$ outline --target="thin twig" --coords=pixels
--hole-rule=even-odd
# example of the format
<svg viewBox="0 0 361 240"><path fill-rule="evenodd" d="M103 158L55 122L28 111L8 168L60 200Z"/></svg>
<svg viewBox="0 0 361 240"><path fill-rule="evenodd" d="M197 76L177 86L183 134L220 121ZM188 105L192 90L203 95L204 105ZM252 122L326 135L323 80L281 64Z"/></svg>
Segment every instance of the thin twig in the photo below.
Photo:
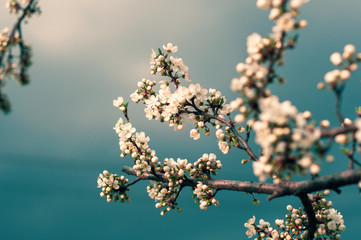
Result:
<svg viewBox="0 0 361 240"><path fill-rule="evenodd" d="M136 183L141 180L142 180L142 179L138 177L137 179L136 179L130 183L125 186L128 187L135 184Z"/></svg>
<svg viewBox="0 0 361 240"><path fill-rule="evenodd" d="M208 119L214 119L225 124L225 125L229 127L236 137L238 141L243 145L237 147L239 148L246 151L247 153L251 158L251 159L256 161L259 159L258 158L254 152L252 150L246 141L240 135L238 131L235 127L234 123L226 120L220 117L215 113L213 115L206 113L198 108L196 106L194 103L191 103L187 101L186 104L193 107L196 111L197 112L188 111L190 110L185 110L186 113L192 113L196 115L200 115Z"/></svg>
<svg viewBox="0 0 361 240"><path fill-rule="evenodd" d="M348 156L350 160L349 161L349 168L347 169L354 169L354 164L355 164L361 167L361 163L358 162L354 157L354 155L356 147L356 139L354 135L354 133L352 137L352 142L351 149L349 153L346 155Z"/></svg>
<svg viewBox="0 0 361 240"><path fill-rule="evenodd" d="M232 131L235 135L238 141L242 144L244 149L252 159L253 160L257 161L259 159L249 146L247 142L242 138L237 130L232 123L229 122L224 119L217 116L210 116L208 117L213 118L227 125Z"/></svg>
<svg viewBox="0 0 361 240"><path fill-rule="evenodd" d="M334 89L335 97L336 95L335 112L339 122L342 124L344 120L344 116L343 118L341 111L342 94L344 88L342 85L342 87L338 89Z"/></svg>
<svg viewBox="0 0 361 240"><path fill-rule="evenodd" d="M184 185L182 184L179 189L176 195L172 201L172 203L175 203L181 192L184 187Z"/></svg>

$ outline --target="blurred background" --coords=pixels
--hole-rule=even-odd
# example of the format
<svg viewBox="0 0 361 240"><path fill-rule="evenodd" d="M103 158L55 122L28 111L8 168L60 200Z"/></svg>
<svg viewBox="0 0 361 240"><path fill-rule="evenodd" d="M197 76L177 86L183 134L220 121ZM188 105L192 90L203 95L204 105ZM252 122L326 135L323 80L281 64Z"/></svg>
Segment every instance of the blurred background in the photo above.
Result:
<svg viewBox="0 0 361 240"><path fill-rule="evenodd" d="M246 37L254 31L264 35L270 32L272 24L268 19L268 11L256 9L255 1L224 1L204 0L194 1L137 0L75 1L65 0L61 1L39 1L44 14L39 17L33 17L23 28L25 40L33 45L33 65L30 71L31 83L25 87L19 87L15 81L10 81L4 89L12 103L13 111L8 115L0 114L0 239L97 239L101 238L142 239L247 239L243 224L254 215L272 223L286 214L286 205L301 206L300 200L290 197L268 201L260 195L261 205L253 206L250 194L223 191L218 194L220 206L203 211L194 203L189 188L178 198L183 213L172 212L162 217L153 200L147 197L146 181L132 187L130 192L131 202L126 204L110 203L100 197L96 182L98 174L104 169L120 174L123 165L131 165L130 159L121 159L117 137L112 128L122 113L112 106L112 99L122 96L129 100L129 96L137 87L137 82L143 78L156 79L150 73L148 61L151 50L170 42L179 46L178 57L182 57L185 63L190 69L191 79L205 88L215 88L223 93L229 101L238 96L229 89L231 79L237 76L235 65L246 58ZM328 57L335 51L342 51L345 44L352 43L361 51L360 16L361 2L357 0L316 0L301 7L301 18L306 19L310 25L302 31L296 49L286 53L286 65L279 70L287 79L286 85L272 87L273 93L279 95L282 100L290 99L301 111L310 110L316 120L330 119L332 125L338 124L334 115L334 98L331 92L317 90L316 84L323 79L325 73L333 69ZM156 150L158 157L186 158L190 161L195 161L204 153L214 152L224 165L218 179L255 180L250 164L241 165L242 158L246 158L245 153L235 150L224 156L218 149L215 137L202 137L196 142L189 138L190 123L185 131L175 132L165 124L145 119L142 106L131 103L129 109L130 118L137 130L144 131L151 138L150 147ZM356 239L359 235L360 195L356 186L342 187L342 195L332 193L330 197L335 207L344 217L347 228L341 239ZM345 92L342 111L347 118L356 119L354 108L361 105L360 84L361 75L359 70L353 74ZM336 162L324 165L321 174L346 170L348 161L336 153ZM15 23L16 17L7 13L4 7L0 7L0 29ZM0 1L0 5L4 6L7 1Z"/></svg>

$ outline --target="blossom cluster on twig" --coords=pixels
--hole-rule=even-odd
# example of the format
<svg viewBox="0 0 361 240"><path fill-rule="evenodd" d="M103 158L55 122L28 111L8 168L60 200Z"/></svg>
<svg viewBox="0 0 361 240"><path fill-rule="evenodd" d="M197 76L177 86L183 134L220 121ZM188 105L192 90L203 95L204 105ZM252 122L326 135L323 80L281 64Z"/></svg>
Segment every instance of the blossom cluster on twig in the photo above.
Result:
<svg viewBox="0 0 361 240"><path fill-rule="evenodd" d="M32 50L30 45L25 43L22 32L21 26L22 22L34 15L40 15L41 11L37 0L23 0L19 1L15 0L9 0L6 5L10 14L20 14L19 18L11 29L7 27L2 30L0 34L0 110L7 113L11 110L11 105L7 95L2 91L8 79L16 79L22 85L29 83L30 80L28 70L32 62L31 63Z"/></svg>
<svg viewBox="0 0 361 240"><path fill-rule="evenodd" d="M126 186L129 180L122 176L119 177L117 174L112 174L105 170L104 170L102 174L99 174L97 182L98 184L98 188L102 188L102 192L100 194L101 197L106 197L108 202L114 201L115 202L119 200L120 200L121 202L130 201L129 197L125 191L130 190Z"/></svg>
<svg viewBox="0 0 361 240"><path fill-rule="evenodd" d="M149 148L148 142L150 138L146 136L144 132L137 132L130 122L127 113L128 103L125 103L123 98L119 97L112 102L114 106L124 113L125 121L121 117L115 125L114 129L119 138L119 145L121 152L121 158L128 155L132 157L134 161L133 169L136 171L136 175L140 178L146 173L151 173L160 178L164 176L167 180L165 184L160 181L152 181L152 184L147 187L149 197L159 202L156 205L157 208L164 208L161 212L162 215L173 209L181 210L176 201L187 179L186 172L190 177L207 179L217 174L217 170L222 167L221 161L216 159L216 155L212 153L205 154L193 164L189 163L187 159L180 159L166 158L163 162L159 161L155 151ZM98 177L98 187L102 187L102 191L101 195L107 197L108 201L118 199L118 194L112 195L114 188L117 194L119 189L111 186L117 179L116 187L119 187L117 177L107 172L102 174ZM129 199L125 192L128 190L127 186L121 186L122 192L120 196L126 196L125 200ZM201 203L201 209L206 209L204 204L206 198L203 197ZM151 81L142 81L143 84L152 85ZM215 205L214 200L212 205Z"/></svg>
<svg viewBox="0 0 361 240"><path fill-rule="evenodd" d="M287 240L294 239L306 239L309 230L309 220L307 214L300 208L295 208L289 205L286 208L288 212L285 216L286 220L279 219L275 220L275 225L273 228L270 223L260 219L258 224L256 224L255 216L249 219L244 225L247 229L246 234L249 238L256 237L255 240L274 240L283 239ZM330 239L335 240L341 239L341 232L345 231L345 228L343 216L336 210L332 206L332 202L325 199L331 191L326 190L322 193L310 194L308 197L312 203L313 210L316 216L317 221L316 232L314 236L316 240Z"/></svg>

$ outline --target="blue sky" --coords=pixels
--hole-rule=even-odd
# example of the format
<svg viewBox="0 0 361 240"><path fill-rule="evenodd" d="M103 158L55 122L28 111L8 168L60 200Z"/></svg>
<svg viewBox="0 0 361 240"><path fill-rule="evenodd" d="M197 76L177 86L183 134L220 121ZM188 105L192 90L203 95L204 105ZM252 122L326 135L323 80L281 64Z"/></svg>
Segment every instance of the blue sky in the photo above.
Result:
<svg viewBox="0 0 361 240"><path fill-rule="evenodd" d="M295 198L289 197L268 202L261 195L261 206L253 206L250 196L243 193L223 192L219 194L220 206L203 211L193 202L189 189L179 199L184 211L180 214L175 212L161 217L152 200L147 197L144 183L134 186L129 193L133 202L126 204L108 203L100 197L96 184L97 175L104 169L120 173L122 166L131 162L119 157L118 139L112 128L121 113L112 106L112 100L119 96L128 97L136 88L137 82L143 78L158 79L150 75L148 61L151 50L169 42L179 45L179 55L190 69L191 79L205 87L218 89L230 100L238 96L229 89L231 79L237 76L235 65L246 57L246 37L255 31L263 35L269 33L272 25L267 19L268 12L256 8L255 1L221 1L205 0L193 1L137 0L75 1L65 0L61 1L39 1L44 13L39 17L34 17L23 28L25 38L33 47L34 54L30 85L20 88L16 82L9 82L5 89L12 102L13 110L10 115L0 115L0 195L1 210L0 223L2 230L0 236L4 239L63 239L117 237L124 239L158 238L193 239L246 239L243 223L253 216L270 221L284 216L288 202L298 207L301 203ZM301 111L310 110L318 121L329 117L331 124L336 125L333 109L334 99L331 93L317 91L316 86L326 72L333 69L328 57L335 51L342 51L344 44L353 43L361 52L361 37L359 29L361 2L357 0L312 0L301 8L301 18L308 20L309 26L302 31L296 49L286 53L286 64L279 71L287 77L287 85L272 86L273 93L279 95L282 100L289 99ZM176 132L164 124L146 119L141 106L131 104L129 112L135 127L151 137L150 147L157 150L159 158L178 157L196 160L205 152L214 152L224 165L219 177L240 180L254 180L250 166L241 166L240 161L245 154L236 150L225 156L219 151L214 137L202 137L196 142L190 139L188 131ZM347 229L343 239L353 239L357 235L361 200L356 186L343 188L343 195L332 194L331 198L335 206L344 216ZM344 96L343 115L355 119L354 107L361 105L360 84L361 75L359 71L353 74ZM335 163L322 165L325 172L347 169L347 162L340 157ZM0 8L0 28L10 25L16 18L7 14L5 8ZM0 6L4 6L6 1L0 1Z"/></svg>

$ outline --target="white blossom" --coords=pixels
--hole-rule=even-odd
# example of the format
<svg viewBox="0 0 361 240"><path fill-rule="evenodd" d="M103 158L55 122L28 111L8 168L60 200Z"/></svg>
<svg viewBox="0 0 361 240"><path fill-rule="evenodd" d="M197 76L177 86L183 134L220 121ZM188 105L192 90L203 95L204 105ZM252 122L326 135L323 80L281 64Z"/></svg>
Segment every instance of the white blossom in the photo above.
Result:
<svg viewBox="0 0 361 240"><path fill-rule="evenodd" d="M176 53L178 51L178 47L173 45L172 43L168 43L165 47L165 45L163 45L163 49L168 52L172 53Z"/></svg>
<svg viewBox="0 0 361 240"><path fill-rule="evenodd" d="M113 100L113 106L118 107L119 107L123 104L124 100L123 97L119 97L115 100Z"/></svg>
<svg viewBox="0 0 361 240"><path fill-rule="evenodd" d="M341 64L343 60L341 54L338 52L334 52L330 57L330 59L331 63L332 63L337 66L338 65L340 65Z"/></svg>

